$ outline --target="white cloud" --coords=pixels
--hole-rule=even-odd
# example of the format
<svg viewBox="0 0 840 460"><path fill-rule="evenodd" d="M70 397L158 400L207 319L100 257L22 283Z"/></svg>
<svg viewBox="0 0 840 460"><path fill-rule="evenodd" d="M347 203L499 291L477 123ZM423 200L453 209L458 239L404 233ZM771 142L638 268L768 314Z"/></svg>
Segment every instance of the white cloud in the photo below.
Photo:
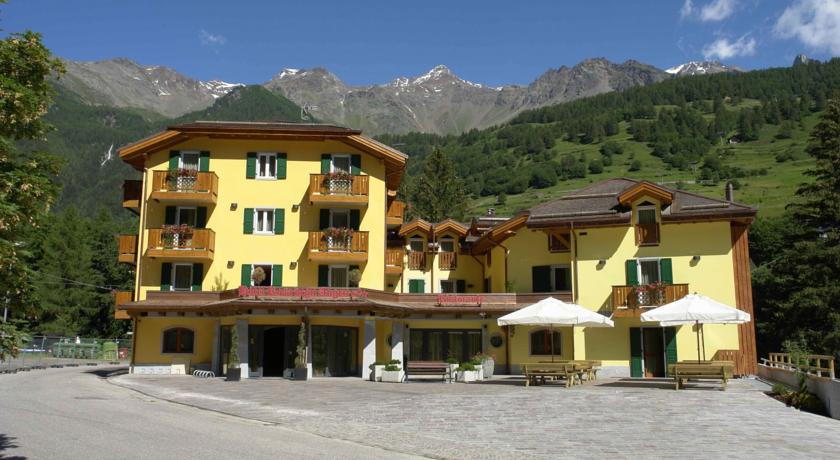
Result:
<svg viewBox="0 0 840 460"><path fill-rule="evenodd" d="M202 45L219 46L223 45L227 43L227 38L222 35L218 34L213 34L204 29L201 29L199 35L199 39Z"/></svg>
<svg viewBox="0 0 840 460"><path fill-rule="evenodd" d="M702 51L706 59L710 59L715 58L723 60L738 56L748 56L754 54L757 44L755 39L745 35L734 41L724 38L720 38L711 43L707 44Z"/></svg>
<svg viewBox="0 0 840 460"><path fill-rule="evenodd" d="M784 38L796 38L804 44L816 50L827 51L833 54L840 54L840 0L798 0L792 5L786 8L778 19L774 27L775 33Z"/></svg>
<svg viewBox="0 0 840 460"><path fill-rule="evenodd" d="M682 7L680 11L680 16L681 18L685 18L691 16L694 12L694 8L692 0L685 0Z"/></svg>
<svg viewBox="0 0 840 460"><path fill-rule="evenodd" d="M710 3L702 7L700 10L699 16L702 21L711 21L716 22L727 18L732 15L735 9L735 0L715 0Z"/></svg>

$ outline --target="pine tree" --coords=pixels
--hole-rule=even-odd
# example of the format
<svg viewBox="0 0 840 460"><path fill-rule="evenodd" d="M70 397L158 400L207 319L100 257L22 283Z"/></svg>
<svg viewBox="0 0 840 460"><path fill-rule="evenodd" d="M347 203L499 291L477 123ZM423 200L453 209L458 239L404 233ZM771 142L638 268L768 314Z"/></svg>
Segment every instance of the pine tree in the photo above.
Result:
<svg viewBox="0 0 840 460"><path fill-rule="evenodd" d="M431 222L438 222L448 218L459 220L463 219L466 212L468 198L465 191L464 183L455 173L453 164L449 159L439 148L435 148L430 155L426 158L422 175L416 178L409 194L409 200L411 204L410 214L412 218L421 218Z"/></svg>

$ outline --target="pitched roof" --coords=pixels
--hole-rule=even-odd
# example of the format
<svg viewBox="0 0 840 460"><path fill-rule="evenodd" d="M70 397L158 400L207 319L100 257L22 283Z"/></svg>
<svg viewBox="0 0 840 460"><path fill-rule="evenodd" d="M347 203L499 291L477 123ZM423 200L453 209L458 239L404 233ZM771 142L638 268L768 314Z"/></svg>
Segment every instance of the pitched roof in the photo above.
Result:
<svg viewBox="0 0 840 460"><path fill-rule="evenodd" d="M120 158L138 169L143 169L145 155L166 149L193 138L209 137L231 139L305 140L335 140L384 160L386 167L386 184L388 189L396 190L401 182L407 159L407 155L386 145L361 135L361 131L327 124L273 122L198 121L169 126L166 130L122 147L118 151Z"/></svg>
<svg viewBox="0 0 840 460"><path fill-rule="evenodd" d="M572 192L558 199L535 206L529 210L528 227L538 227L577 224L620 224L629 222L631 209L627 200L646 195L663 200L662 217L663 221L745 218L752 218L756 213L756 209L746 205L708 197L666 187L648 182L624 178L616 178L597 183L583 189ZM673 198L670 200L662 199L669 195Z"/></svg>

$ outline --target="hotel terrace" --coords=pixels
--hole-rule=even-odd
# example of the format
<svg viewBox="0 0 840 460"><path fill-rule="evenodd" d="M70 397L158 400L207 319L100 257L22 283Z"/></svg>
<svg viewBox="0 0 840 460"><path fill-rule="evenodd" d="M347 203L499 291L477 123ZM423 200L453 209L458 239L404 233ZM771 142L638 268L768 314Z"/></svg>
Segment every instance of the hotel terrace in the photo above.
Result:
<svg viewBox="0 0 840 460"><path fill-rule="evenodd" d="M225 375L234 334L243 377L282 376L294 367L299 328L307 329L307 366L314 376L363 376L374 361L442 361L451 357L463 361L480 352L495 356L496 373L520 373L521 364L547 358L553 350L561 359L601 360L604 375L644 377L665 376L669 362L698 358L692 326L666 327L640 322L639 315L647 309L698 292L752 314L747 234L757 210L731 201L705 197L630 178L606 180L507 218L488 213L469 222L404 220L406 205L395 198L408 160L405 154L362 135L360 131L319 124L198 122L173 126L158 134L119 149L120 157L143 175L124 184L124 206L139 215L138 233L120 236L119 261L136 266L135 290L117 294L115 316L133 322L132 373L167 373L175 361ZM555 328L553 343L546 328L520 326L498 327L497 318L549 296L577 303L614 319L615 328ZM735 361L736 374L755 373L755 341L753 324L705 326L705 355Z"/></svg>

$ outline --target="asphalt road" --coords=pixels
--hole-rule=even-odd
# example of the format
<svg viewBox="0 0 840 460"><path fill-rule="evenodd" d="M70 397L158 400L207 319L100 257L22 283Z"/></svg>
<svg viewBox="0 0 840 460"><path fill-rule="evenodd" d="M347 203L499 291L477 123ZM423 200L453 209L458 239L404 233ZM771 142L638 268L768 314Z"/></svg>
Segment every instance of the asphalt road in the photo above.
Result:
<svg viewBox="0 0 840 460"><path fill-rule="evenodd" d="M163 458L196 459L233 458L274 459L292 456L299 458L409 458L398 453L344 441L332 439L163 401L111 384L101 377L109 367L84 367L77 368L51 369L0 376L0 459L98 459Z"/></svg>

